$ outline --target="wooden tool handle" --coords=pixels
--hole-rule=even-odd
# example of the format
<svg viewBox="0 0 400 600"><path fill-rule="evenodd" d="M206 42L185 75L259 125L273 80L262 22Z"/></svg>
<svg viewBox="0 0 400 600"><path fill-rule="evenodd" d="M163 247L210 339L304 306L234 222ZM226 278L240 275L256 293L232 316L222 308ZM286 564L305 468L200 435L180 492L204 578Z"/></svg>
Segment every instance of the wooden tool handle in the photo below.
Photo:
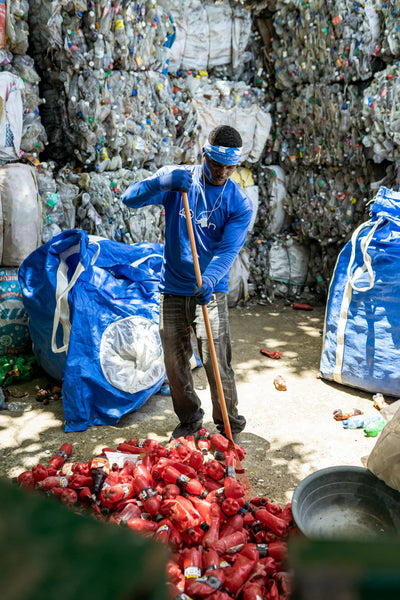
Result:
<svg viewBox="0 0 400 600"><path fill-rule="evenodd" d="M202 305L202 309L212 362L216 381L219 400L225 429L228 438L233 442L229 419L226 406L222 384L212 334L208 313L206 305ZM185 214L192 254L196 278L198 287L202 286L202 280L196 245L190 211L187 193L182 191L182 194Z"/></svg>

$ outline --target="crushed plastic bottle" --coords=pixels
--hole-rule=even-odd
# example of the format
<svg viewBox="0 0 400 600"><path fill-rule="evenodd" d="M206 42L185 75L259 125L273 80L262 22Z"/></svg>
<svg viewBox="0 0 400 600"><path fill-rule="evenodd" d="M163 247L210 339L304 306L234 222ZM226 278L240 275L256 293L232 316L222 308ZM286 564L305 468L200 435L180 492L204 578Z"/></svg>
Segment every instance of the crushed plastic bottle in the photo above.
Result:
<svg viewBox="0 0 400 600"><path fill-rule="evenodd" d="M12 401L7 403L4 405L5 410L7 410L11 412L26 412L32 410L32 404L24 402L16 401Z"/></svg>
<svg viewBox="0 0 400 600"><path fill-rule="evenodd" d="M274 384L275 388L279 391L286 391L287 389L287 387L286 382L282 376L278 376L274 378Z"/></svg>
<svg viewBox="0 0 400 600"><path fill-rule="evenodd" d="M367 429L372 428L376 428L380 424L385 424L386 422L379 413L375 414L366 414L353 416L348 419L342 421L343 428L348 429L364 428Z"/></svg>

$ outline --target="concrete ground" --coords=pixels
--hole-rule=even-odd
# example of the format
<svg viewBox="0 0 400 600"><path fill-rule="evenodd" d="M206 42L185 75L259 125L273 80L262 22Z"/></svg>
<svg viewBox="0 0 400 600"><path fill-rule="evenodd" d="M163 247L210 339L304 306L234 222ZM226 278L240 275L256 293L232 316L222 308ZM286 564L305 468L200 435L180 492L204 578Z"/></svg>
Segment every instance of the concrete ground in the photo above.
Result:
<svg viewBox="0 0 400 600"><path fill-rule="evenodd" d="M351 465L362 466L362 458L369 454L378 439L365 437L362 429L347 430L332 417L336 408L349 409L356 407L374 413L372 394L326 382L318 378L324 315L324 307L316 307L311 311L295 310L282 301L268 305L251 305L230 310L231 329L233 344L233 365L236 373L240 412L247 417L247 427L240 442L248 452L243 462L254 495L266 496L281 505L289 502L298 483L309 474L321 468L337 465ZM11 391L27 391L29 395L21 400L32 403L32 410L22 413L0 412L0 477L12 477L40 462L45 464L62 443L67 441L73 444L72 460L87 461L105 446L115 447L118 443L136 436L154 438L165 444L177 422L170 397L158 394L149 399L141 409L122 418L118 425L90 427L87 431L65 434L63 424L62 400L52 401L46 406L36 400L36 391L50 380L44 375L31 381L10 386ZM204 425L214 432L211 416L211 406L204 371L201 367L194 371L196 386L205 411ZM281 359L275 360L261 354L259 349L278 350L282 353ZM287 391L278 391L272 382L279 374L286 380Z"/></svg>

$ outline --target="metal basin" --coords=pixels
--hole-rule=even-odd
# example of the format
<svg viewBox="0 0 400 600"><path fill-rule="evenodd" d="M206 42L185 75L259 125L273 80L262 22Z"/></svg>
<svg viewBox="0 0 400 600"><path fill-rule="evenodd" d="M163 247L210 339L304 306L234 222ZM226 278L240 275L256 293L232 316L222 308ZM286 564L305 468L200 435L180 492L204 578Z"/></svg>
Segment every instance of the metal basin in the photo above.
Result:
<svg viewBox="0 0 400 600"><path fill-rule="evenodd" d="M349 466L338 466L319 470L305 478L296 488L292 500L292 512L295 523L301 532L310 539L342 538L363 540L384 536L397 536L400 532L400 493L388 486L363 467Z"/></svg>

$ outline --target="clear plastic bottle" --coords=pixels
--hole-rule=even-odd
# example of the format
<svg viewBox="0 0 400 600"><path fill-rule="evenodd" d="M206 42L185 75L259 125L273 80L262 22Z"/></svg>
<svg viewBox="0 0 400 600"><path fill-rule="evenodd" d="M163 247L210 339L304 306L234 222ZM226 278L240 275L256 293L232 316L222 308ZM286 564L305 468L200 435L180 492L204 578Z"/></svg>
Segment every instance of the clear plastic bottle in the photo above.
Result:
<svg viewBox="0 0 400 600"><path fill-rule="evenodd" d="M366 428L366 429L373 428L380 423L386 421L378 414L371 414L367 415L363 414L364 415L357 415L353 416L346 420L342 421L343 427L347 429Z"/></svg>
<svg viewBox="0 0 400 600"><path fill-rule="evenodd" d="M94 44L94 68L97 70L103 68L104 52L104 44L103 35L99 34Z"/></svg>
<svg viewBox="0 0 400 600"><path fill-rule="evenodd" d="M5 409L11 412L26 412L32 409L32 404L31 404L24 402L16 401L12 401L4 405Z"/></svg>

